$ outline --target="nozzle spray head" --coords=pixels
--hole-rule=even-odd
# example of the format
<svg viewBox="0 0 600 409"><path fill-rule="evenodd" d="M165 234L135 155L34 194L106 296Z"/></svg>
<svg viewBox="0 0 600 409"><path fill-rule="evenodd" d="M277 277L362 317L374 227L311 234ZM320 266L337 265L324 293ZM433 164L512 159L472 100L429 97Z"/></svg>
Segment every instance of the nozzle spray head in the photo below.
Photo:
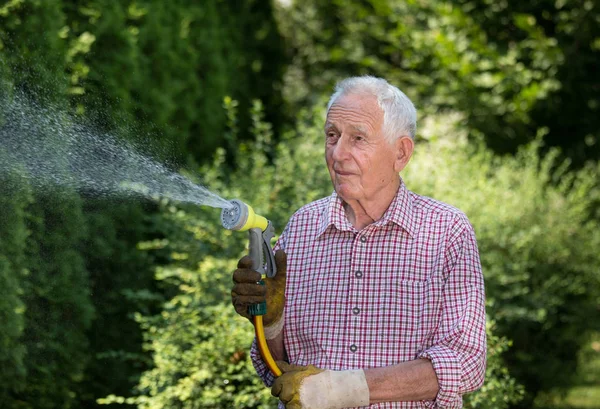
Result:
<svg viewBox="0 0 600 409"><path fill-rule="evenodd" d="M230 230L245 231L254 228L259 228L264 232L267 228L269 223L267 219L262 216L256 214L251 206L248 205L237 199L229 200L231 206L222 210L221 215L221 220L223 227Z"/></svg>
<svg viewBox="0 0 600 409"><path fill-rule="evenodd" d="M274 235L274 230L273 226L265 217L255 214L254 210L248 205L237 199L234 199L229 202L230 206L222 210L221 215L221 220L223 227L230 230L243 231L249 231L249 255L252 260L252 268L262 274L264 274L268 277L274 277L277 271L273 251L271 247L270 242Z"/></svg>

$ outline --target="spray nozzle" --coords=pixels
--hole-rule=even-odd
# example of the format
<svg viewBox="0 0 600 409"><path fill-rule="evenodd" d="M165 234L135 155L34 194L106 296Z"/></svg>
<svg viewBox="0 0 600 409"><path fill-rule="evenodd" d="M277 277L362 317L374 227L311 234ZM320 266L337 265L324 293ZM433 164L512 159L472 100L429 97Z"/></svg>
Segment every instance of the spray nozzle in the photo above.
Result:
<svg viewBox="0 0 600 409"><path fill-rule="evenodd" d="M271 223L264 217L256 214L252 207L237 199L229 200L230 206L222 210L221 215L222 226L227 229L238 231L249 231L249 235L250 241L249 245L250 255L253 261L252 268L257 271L270 277L276 276L276 268L273 251L270 245L270 242L274 235L274 229Z"/></svg>
<svg viewBox="0 0 600 409"><path fill-rule="evenodd" d="M239 230L245 223L247 219L247 206L242 202L236 199L232 199L234 200L229 201L231 207L223 209L221 213L221 222L224 228L231 230Z"/></svg>
<svg viewBox="0 0 600 409"><path fill-rule="evenodd" d="M222 210L221 215L221 220L223 227L230 230L245 231L254 228L260 228L263 232L267 229L269 223L267 219L262 216L256 214L251 206L248 205L237 199L229 200L231 206Z"/></svg>

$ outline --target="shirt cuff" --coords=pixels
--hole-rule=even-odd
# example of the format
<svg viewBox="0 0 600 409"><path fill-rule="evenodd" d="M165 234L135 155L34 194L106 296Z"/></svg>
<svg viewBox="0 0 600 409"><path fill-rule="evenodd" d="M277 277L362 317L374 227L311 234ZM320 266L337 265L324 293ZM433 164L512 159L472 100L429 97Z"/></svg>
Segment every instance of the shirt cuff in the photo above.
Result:
<svg viewBox="0 0 600 409"><path fill-rule="evenodd" d="M256 338L255 338L251 346L250 355L252 363L257 373L267 387L271 387L273 383L275 378L263 360L258 349Z"/></svg>
<svg viewBox="0 0 600 409"><path fill-rule="evenodd" d="M432 347L418 355L418 358L430 360L432 364L438 380L439 390L432 406L433 408L456 409L462 408L462 397L459 393L462 373L462 366L454 351L447 347L438 345Z"/></svg>

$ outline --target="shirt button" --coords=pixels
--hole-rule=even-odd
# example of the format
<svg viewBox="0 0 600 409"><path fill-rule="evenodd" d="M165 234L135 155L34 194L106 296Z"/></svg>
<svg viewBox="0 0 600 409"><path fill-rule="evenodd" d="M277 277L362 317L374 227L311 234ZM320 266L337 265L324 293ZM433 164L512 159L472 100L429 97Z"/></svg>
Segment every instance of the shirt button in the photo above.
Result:
<svg viewBox="0 0 600 409"><path fill-rule="evenodd" d="M356 352L358 348L357 347L356 345L352 344L350 347L350 351L352 352Z"/></svg>
<svg viewBox="0 0 600 409"><path fill-rule="evenodd" d="M358 315L360 312L360 308L356 307L355 306L352 310L353 314Z"/></svg>
<svg viewBox="0 0 600 409"><path fill-rule="evenodd" d="M361 242L364 243L367 241L367 237L365 236L361 236L360 239Z"/></svg>
<svg viewBox="0 0 600 409"><path fill-rule="evenodd" d="M362 271L359 270L355 272L355 277L358 278L362 278L363 274Z"/></svg>

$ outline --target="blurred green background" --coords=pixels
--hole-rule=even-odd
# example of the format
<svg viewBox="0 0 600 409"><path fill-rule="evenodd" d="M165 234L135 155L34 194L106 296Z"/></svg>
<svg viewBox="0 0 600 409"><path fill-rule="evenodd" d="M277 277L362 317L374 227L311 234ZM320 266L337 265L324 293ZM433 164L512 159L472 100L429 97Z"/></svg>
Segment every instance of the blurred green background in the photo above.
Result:
<svg viewBox="0 0 600 409"><path fill-rule="evenodd" d="M600 69L600 4L591 0L305 0L301 1L149 0L5 0L0 3L0 99L8 101L19 92L42 104L52 104L100 130L136 144L148 145L155 157L226 198L239 197L272 220L279 231L299 206L332 192L323 157L322 130L325 100L336 81L348 75L371 74L387 78L413 99L420 115L416 154L403 176L410 189L464 209L476 229L486 279L489 347L487 384L479 391L465 397L467 408L600 408ZM218 210L169 202L96 199L63 187L43 194L26 183L14 183L15 174L0 175L0 407L10 409L131 408L155 409L236 408L276 408L277 403L255 375L247 355L253 329L229 307L230 274L245 249L247 236L220 228ZM8 159L0 144L0 161Z"/></svg>

